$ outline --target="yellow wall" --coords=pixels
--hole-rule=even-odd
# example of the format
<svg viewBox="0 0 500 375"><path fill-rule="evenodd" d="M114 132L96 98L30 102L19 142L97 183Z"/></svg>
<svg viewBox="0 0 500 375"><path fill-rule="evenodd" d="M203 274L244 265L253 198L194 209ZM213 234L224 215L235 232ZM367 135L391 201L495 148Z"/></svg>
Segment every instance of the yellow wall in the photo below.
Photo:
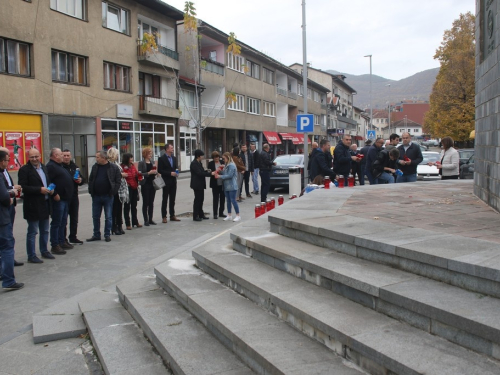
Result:
<svg viewBox="0 0 500 375"><path fill-rule="evenodd" d="M40 115L20 114L0 113L0 132L8 132L12 131L23 132L29 131L42 132L42 118Z"/></svg>

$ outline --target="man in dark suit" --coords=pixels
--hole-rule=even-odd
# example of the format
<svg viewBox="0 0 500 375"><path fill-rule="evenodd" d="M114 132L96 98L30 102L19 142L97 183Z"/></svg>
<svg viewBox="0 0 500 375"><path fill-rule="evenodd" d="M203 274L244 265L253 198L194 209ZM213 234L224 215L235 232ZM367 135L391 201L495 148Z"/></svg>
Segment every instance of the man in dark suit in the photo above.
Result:
<svg viewBox="0 0 500 375"><path fill-rule="evenodd" d="M5 179L7 190L11 191L12 190L17 190L18 192L22 190L20 185L15 185L6 167L3 172ZM13 197L13 204L9 206L9 212L11 220L12 226L14 225L16 210L17 202L16 197ZM14 266L21 266L25 264L21 262L19 262L14 259ZM0 151L8 152L6 153L9 154L9 150L8 149L4 147L0 147ZM1 256L0 254L0 258L1 260Z"/></svg>
<svg viewBox="0 0 500 375"><path fill-rule="evenodd" d="M240 158L242 159L243 163L245 166L245 172L243 176L244 180L245 189L247 198L252 198L249 187L249 181L250 177L254 171L254 161L253 154L249 151L248 150L246 144L242 144L241 149ZM240 194L241 196L241 191Z"/></svg>
<svg viewBox="0 0 500 375"><path fill-rule="evenodd" d="M165 187L163 187L162 203L161 207L162 219L162 223L167 223L167 203L169 203L169 212L171 221L181 221L175 215L175 202L177 186L178 170L177 158L173 156L174 148L172 144L165 144L165 153L158 160L158 170L165 183ZM169 198L171 202L168 202Z"/></svg>
<svg viewBox="0 0 500 375"><path fill-rule="evenodd" d="M42 257L48 259L56 259L48 250L47 245L49 237L49 219L52 207L52 199L57 200L60 198L52 190L47 189L51 183L47 169L40 161L40 152L36 149L30 149L28 155L30 161L19 169L18 177L18 181L22 188L24 195L23 212L25 220L28 222L28 227L26 241L26 247L28 258L28 263L43 263L43 261L36 256L35 249L35 242L39 230L39 247Z"/></svg>

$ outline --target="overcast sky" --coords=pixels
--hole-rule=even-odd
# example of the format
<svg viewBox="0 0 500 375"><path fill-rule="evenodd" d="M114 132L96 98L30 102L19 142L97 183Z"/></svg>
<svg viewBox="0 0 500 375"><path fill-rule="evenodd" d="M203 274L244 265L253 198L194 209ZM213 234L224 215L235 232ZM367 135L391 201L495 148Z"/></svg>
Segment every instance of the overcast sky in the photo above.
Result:
<svg viewBox="0 0 500 375"><path fill-rule="evenodd" d="M345 73L360 75L369 73L369 59L362 56L372 54L373 74L395 80L402 79L424 70L440 66L433 58L435 51L440 45L444 31L451 28L452 23L460 14L470 11L475 15L475 0L307 0L306 4L307 56L313 67L324 70L332 69ZM194 4L199 18L226 33L235 32L239 40L287 65L297 62L302 63L302 13L301 0L195 0ZM184 0L167 0L166 2L182 11L184 7Z"/></svg>

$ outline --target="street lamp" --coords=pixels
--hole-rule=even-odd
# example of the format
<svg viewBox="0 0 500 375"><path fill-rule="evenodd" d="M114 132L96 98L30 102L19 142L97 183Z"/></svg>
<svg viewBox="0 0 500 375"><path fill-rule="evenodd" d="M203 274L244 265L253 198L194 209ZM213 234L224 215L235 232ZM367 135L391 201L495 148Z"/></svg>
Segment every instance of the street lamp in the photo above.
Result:
<svg viewBox="0 0 500 375"><path fill-rule="evenodd" d="M390 99L388 102L388 123L389 137L391 133L391 108ZM389 93L390 91L391 84L387 84L384 86L389 87Z"/></svg>
<svg viewBox="0 0 500 375"><path fill-rule="evenodd" d="M363 57L369 57L370 61L370 120L371 130L373 130L373 119L372 100L372 55L370 54L371 55L366 55Z"/></svg>

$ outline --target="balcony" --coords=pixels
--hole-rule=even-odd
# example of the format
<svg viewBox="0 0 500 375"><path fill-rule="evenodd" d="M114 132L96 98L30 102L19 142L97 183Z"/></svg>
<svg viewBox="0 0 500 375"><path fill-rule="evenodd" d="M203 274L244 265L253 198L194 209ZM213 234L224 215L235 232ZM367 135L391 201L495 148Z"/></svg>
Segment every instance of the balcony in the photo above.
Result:
<svg viewBox="0 0 500 375"><path fill-rule="evenodd" d="M202 57L201 60L202 60L201 67L203 69L206 71L210 72L224 76L225 72L225 65Z"/></svg>
<svg viewBox="0 0 500 375"><path fill-rule="evenodd" d="M202 104L202 117L217 118L225 118L225 107L224 105L220 106L209 105L207 104Z"/></svg>
<svg viewBox="0 0 500 375"><path fill-rule="evenodd" d="M164 98L155 98L147 96L139 96L139 114L145 114L155 116L175 118L179 118L180 114L178 108L178 101L172 99Z"/></svg>
<svg viewBox="0 0 500 375"><path fill-rule="evenodd" d="M277 87L277 92L278 94L283 96L286 97L287 97L287 90L280 87Z"/></svg>
<svg viewBox="0 0 500 375"><path fill-rule="evenodd" d="M321 104L321 109L322 109L326 110L327 109L327 105L325 104Z"/></svg>
<svg viewBox="0 0 500 375"><path fill-rule="evenodd" d="M297 94L293 92L289 91L288 92L288 97L292 99L297 99Z"/></svg>
<svg viewBox="0 0 500 375"><path fill-rule="evenodd" d="M198 108L192 107L188 107L180 106L179 108L181 111L182 112L180 118L186 120L193 120L198 121L199 119L199 115Z"/></svg>
<svg viewBox="0 0 500 375"><path fill-rule="evenodd" d="M288 120L288 127L292 127L296 129L297 127L297 122L294 120Z"/></svg>
<svg viewBox="0 0 500 375"><path fill-rule="evenodd" d="M348 118L344 116L337 115L337 119L339 123L339 127L342 124L344 124L343 128L347 128L345 127L349 125L353 126L357 126L357 122L352 119Z"/></svg>
<svg viewBox="0 0 500 375"><path fill-rule="evenodd" d="M149 51L144 51L142 47L142 41L138 39L137 50L138 61L146 64L171 68L175 70L180 70L179 57L177 52L165 46L159 45L157 50Z"/></svg>
<svg viewBox="0 0 500 375"><path fill-rule="evenodd" d="M288 124L288 119L285 117L277 117L277 125L282 126L287 126Z"/></svg>

